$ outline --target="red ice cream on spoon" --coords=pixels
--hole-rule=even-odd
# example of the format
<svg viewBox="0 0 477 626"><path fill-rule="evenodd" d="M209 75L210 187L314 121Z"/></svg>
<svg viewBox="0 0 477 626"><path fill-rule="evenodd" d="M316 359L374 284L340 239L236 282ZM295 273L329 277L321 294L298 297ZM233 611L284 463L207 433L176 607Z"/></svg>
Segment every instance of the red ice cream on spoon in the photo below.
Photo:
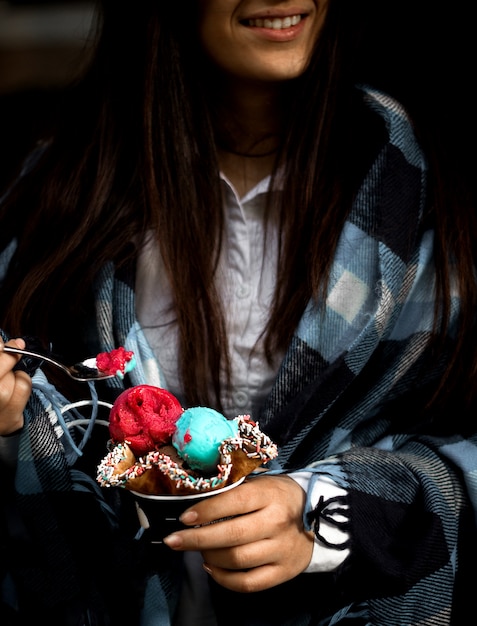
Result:
<svg viewBox="0 0 477 626"><path fill-rule="evenodd" d="M127 351L124 347L120 347L108 352L99 353L96 357L96 366L99 371L106 374L123 378L125 374L132 370L136 364L134 353L131 351Z"/></svg>

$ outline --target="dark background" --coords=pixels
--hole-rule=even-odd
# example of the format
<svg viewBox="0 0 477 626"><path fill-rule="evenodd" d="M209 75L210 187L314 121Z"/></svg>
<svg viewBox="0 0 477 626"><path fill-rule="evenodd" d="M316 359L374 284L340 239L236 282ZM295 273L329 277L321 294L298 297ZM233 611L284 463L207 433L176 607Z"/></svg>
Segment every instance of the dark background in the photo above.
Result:
<svg viewBox="0 0 477 626"><path fill-rule="evenodd" d="M63 88L77 72L89 50L88 41L90 30L93 3L86 0L51 0L47 1L0 0L0 192L15 173L19 165L35 138L50 120L54 120L61 102Z"/></svg>
<svg viewBox="0 0 477 626"><path fill-rule="evenodd" d="M372 15L364 40L360 61L367 70L367 75L399 97L431 135L439 136L449 161L469 186L473 188L473 175L476 163L474 146L476 137L474 115L476 100L474 92L476 44L471 29L473 25L472 3L456 0L452 3L423 0L396 1L390 0L355 0L358 13L362 7ZM83 33L65 29L63 37L36 39L27 37L1 42L2 22L6 15L22 14L30 29L44 12L89 13L91 2L0 0L0 191L15 171L19 162L40 130L53 117L60 102L63 87L77 70L88 49Z"/></svg>

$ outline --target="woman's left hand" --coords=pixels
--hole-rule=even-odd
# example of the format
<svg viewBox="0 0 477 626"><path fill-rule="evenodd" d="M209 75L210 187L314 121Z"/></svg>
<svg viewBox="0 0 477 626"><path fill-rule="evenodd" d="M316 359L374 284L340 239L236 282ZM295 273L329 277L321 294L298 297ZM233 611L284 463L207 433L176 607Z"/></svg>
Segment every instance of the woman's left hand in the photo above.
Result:
<svg viewBox="0 0 477 626"><path fill-rule="evenodd" d="M193 526L205 524L226 518L231 518L204 526L176 532L164 540L170 548L183 551L188 550L200 551L203 556L205 569L220 585L236 592L254 592L263 590L292 579L306 569L312 557L314 537L312 532L304 530L302 518L305 502L305 494L302 488L292 479L284 475L263 476L248 479L241 485L227 492L206 499L188 509L181 518L184 524Z"/></svg>

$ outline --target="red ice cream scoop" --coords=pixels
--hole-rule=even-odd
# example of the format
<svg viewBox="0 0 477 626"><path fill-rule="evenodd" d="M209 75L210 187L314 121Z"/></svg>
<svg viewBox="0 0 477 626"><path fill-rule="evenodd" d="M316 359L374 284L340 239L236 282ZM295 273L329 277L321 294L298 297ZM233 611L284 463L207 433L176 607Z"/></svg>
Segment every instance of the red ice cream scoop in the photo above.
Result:
<svg viewBox="0 0 477 626"><path fill-rule="evenodd" d="M110 413L109 431L112 440L116 443L127 441L131 449L136 456L142 456L169 442L176 427L176 422L184 410L176 397L165 389L149 385L139 385L127 389L119 395L114 403Z"/></svg>

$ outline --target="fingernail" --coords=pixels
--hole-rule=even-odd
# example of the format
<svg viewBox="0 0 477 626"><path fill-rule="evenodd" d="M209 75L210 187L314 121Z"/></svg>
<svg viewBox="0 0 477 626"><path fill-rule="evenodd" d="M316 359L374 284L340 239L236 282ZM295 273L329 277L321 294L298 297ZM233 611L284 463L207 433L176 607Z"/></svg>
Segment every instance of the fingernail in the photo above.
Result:
<svg viewBox="0 0 477 626"><path fill-rule="evenodd" d="M182 541L181 537L177 534L171 534L163 539L163 541L168 547L173 548L178 548L182 545Z"/></svg>
<svg viewBox="0 0 477 626"><path fill-rule="evenodd" d="M204 562L202 566L205 571L209 574L213 573L212 572L211 568L205 563Z"/></svg>
<svg viewBox="0 0 477 626"><path fill-rule="evenodd" d="M186 525L194 523L197 520L198 516L197 512L193 510L191 511L187 511L182 514L179 518L180 522Z"/></svg>

